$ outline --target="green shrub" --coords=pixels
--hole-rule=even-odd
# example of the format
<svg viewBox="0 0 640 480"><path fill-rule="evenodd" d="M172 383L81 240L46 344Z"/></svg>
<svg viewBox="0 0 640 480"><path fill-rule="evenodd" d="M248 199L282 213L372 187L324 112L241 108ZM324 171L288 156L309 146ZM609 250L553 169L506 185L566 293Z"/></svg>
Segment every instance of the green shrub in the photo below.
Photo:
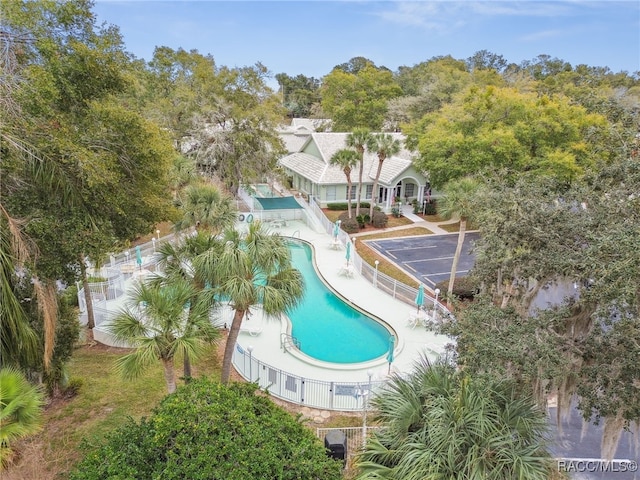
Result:
<svg viewBox="0 0 640 480"><path fill-rule="evenodd" d="M64 387L63 392L65 396L70 397L76 396L80 391L84 385L84 380L79 377L71 377L67 383Z"/></svg>
<svg viewBox="0 0 640 480"><path fill-rule="evenodd" d="M369 215L369 214L364 213L366 214L361 214L356 217L356 220L360 227L360 228L364 228L367 223L369 223L370 219L371 219Z"/></svg>
<svg viewBox="0 0 640 480"><path fill-rule="evenodd" d="M90 452L81 462L71 476L71 480L134 479L205 479L250 480L276 479L285 480L310 479L337 480L342 478L342 463L327 456L324 446L311 430L256 389L255 384L233 383L227 386L201 377L181 387L175 393L164 398L148 420L144 419L138 424L131 420L108 439L107 443Z"/></svg>
<svg viewBox="0 0 640 480"><path fill-rule="evenodd" d="M437 205L436 200L431 200L431 202L427 202L425 206L424 213L426 215L436 215L437 213Z"/></svg>
<svg viewBox="0 0 640 480"><path fill-rule="evenodd" d="M458 298L460 300L473 300L475 296L479 291L479 287L476 280L470 277L465 276L463 277L456 277L454 283L453 296ZM436 285L436 288L439 288L445 294L448 290L449 280L443 280Z"/></svg>
<svg viewBox="0 0 640 480"><path fill-rule="evenodd" d="M107 282L107 278L99 276L88 276L87 278L87 282L90 283L102 283Z"/></svg>
<svg viewBox="0 0 640 480"><path fill-rule="evenodd" d="M388 220L388 216L383 212L378 210L374 210L373 214L372 225L377 228L384 228L387 226Z"/></svg>
<svg viewBox="0 0 640 480"><path fill-rule="evenodd" d="M336 202L334 203L328 203L326 208L329 210L335 211L339 211L348 210L348 204L345 202ZM360 208L363 209L369 209L371 205L367 202L361 202L360 204ZM355 202L352 202L352 208L355 208L356 204Z"/></svg>
<svg viewBox="0 0 640 480"><path fill-rule="evenodd" d="M64 301L68 305L72 307L78 307L78 289L76 285L67 286L61 294L62 301Z"/></svg>
<svg viewBox="0 0 640 480"><path fill-rule="evenodd" d="M340 215L340 220L342 221L341 226L342 230L349 234L358 232L360 228L358 221L354 218L349 219L347 213L343 213L345 214Z"/></svg>

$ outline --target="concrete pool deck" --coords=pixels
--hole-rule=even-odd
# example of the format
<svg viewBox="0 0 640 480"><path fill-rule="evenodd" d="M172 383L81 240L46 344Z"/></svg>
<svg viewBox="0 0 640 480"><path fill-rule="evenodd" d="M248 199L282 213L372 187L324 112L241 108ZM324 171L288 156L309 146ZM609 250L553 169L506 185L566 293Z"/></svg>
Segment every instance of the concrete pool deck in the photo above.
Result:
<svg viewBox="0 0 640 480"><path fill-rule="evenodd" d="M356 273L350 276L341 271L345 263L345 247L337 249L333 247L330 234L316 232L301 221L287 221L285 225L270 228L271 232L287 237L294 236L311 244L314 249L314 259L317 270L327 283L348 302L383 321L396 333L398 340L395 348L392 370L399 373L408 373L422 354L433 360L443 352L450 339L430 332L420 325L413 327L409 324L410 315L415 308L374 287L371 283ZM317 361L301 354L284 351L281 347L281 338L284 328L281 320L262 318L261 312L257 311L242 325L246 331L241 331L237 343L244 349L251 347L252 355L255 359L298 376L317 380L351 382L359 382L368 378L368 373L373 372L372 380L381 380L387 375L389 367L385 357L376 360L355 364L335 364ZM223 319L231 320L228 313Z"/></svg>

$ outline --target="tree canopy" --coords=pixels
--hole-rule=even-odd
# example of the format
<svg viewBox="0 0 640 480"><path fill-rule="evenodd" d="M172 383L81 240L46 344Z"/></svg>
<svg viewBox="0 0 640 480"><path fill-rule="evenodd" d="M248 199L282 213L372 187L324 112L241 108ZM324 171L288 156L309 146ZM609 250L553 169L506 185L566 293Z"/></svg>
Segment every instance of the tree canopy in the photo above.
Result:
<svg viewBox="0 0 640 480"><path fill-rule="evenodd" d="M44 369L49 368L54 345L57 316L57 280L69 284L84 276L86 258L98 259L117 246L151 230L151 226L171 215L170 199L166 192L169 165L175 153L167 136L138 112L127 107L125 94L130 86L130 63L117 28L96 26L89 1L75 0L66 2L2 2L1 34L3 75L2 130L1 194L2 228L8 225L12 237L3 236L1 257L9 291L15 296L18 277L8 275L21 269L21 277L32 278L34 298L40 309L32 311L44 325ZM14 334L22 331L15 326L26 321L24 312L10 300L2 318L2 333L12 331L12 341L23 341Z"/></svg>
<svg viewBox="0 0 640 480"><path fill-rule="evenodd" d="M323 111L331 118L333 131L348 132L357 127L368 128L373 131L380 131L383 126L387 110L387 101L402 94L400 88L394 80L393 75L389 70L377 68L369 61L365 66L357 70L357 73L350 73L336 67L333 71L324 77L321 89L321 102Z"/></svg>
<svg viewBox="0 0 640 480"><path fill-rule="evenodd" d="M220 180L234 195L240 185L261 181L263 177L273 170L279 157L284 151L275 129L285 114L279 98L267 85L265 81L270 72L261 64L231 68L216 65L214 58L194 50L188 52L182 49L174 50L167 47L157 47L146 71L146 89L144 110L168 129L176 143L184 154L193 158L201 171Z"/></svg>
<svg viewBox="0 0 640 480"><path fill-rule="evenodd" d="M503 170L512 177L525 172L533 172L568 182L583 175L596 164L596 160L607 155L598 149L598 142L607 136L607 120L600 115L588 113L583 107L573 105L566 98L560 97L553 98L520 92L512 88L480 87L473 86L437 112L427 115L421 120L407 129L408 139L407 144L420 153L415 166L429 173L432 185L437 188L452 179L485 171Z"/></svg>
<svg viewBox="0 0 640 480"><path fill-rule="evenodd" d="M587 421L604 422L603 458L613 458L621 430L636 424L640 418L637 383L640 378L637 360L637 346L640 340L639 317L638 238L637 193L639 177L637 162L631 158L617 158L570 186L534 175L520 179L511 185L503 182L504 175L496 175L478 198L474 213L481 234L474 246L476 261L471 273L482 293L472 305L457 312L456 321L444 325L443 330L455 338L459 363L471 374L489 374L515 379L524 391L532 391L543 405L550 394L557 398L559 422L569 410L573 396L577 395L579 408Z"/></svg>

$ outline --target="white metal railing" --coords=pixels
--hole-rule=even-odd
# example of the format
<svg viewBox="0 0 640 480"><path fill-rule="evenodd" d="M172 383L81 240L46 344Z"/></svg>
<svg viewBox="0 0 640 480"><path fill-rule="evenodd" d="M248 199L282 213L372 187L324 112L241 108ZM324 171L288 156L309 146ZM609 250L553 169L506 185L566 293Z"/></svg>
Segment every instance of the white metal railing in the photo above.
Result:
<svg viewBox="0 0 640 480"><path fill-rule="evenodd" d="M274 397L298 404L320 409L344 411L363 411L363 404L371 394L384 385L385 381L372 381L367 377L361 382L347 382L318 380L299 376L263 362L252 355L251 351L236 344L232 358L232 362L237 372L245 379L254 383Z"/></svg>

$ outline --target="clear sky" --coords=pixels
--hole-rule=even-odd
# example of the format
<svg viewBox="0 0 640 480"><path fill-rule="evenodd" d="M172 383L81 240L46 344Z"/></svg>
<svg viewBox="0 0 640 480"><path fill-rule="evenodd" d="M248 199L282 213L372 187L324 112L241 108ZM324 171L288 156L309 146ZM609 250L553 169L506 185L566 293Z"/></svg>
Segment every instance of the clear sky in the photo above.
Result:
<svg viewBox="0 0 640 480"><path fill-rule="evenodd" d="M174 49L197 50L203 54L211 54L219 66L238 67L263 63L273 74L282 73L320 78L329 73L333 67L358 55L395 71L401 66L412 66L436 56L450 55L458 59L466 59L481 49L501 55L509 62L518 64L544 54L578 65L608 67L613 71L640 72L640 1L561 0L551 1L532 0L448 1L306 1L126 0L96 0L94 8L98 21L116 25L120 28L127 50L139 58L150 60L156 46L167 46Z"/></svg>

